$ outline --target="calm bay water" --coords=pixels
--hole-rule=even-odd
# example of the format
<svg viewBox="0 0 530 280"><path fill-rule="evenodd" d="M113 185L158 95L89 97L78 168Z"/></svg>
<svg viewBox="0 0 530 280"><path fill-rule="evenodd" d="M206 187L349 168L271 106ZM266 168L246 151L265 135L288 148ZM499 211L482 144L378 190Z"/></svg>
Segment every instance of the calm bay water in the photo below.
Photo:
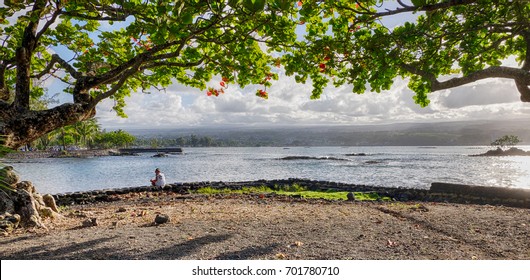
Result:
<svg viewBox="0 0 530 280"><path fill-rule="evenodd" d="M212 181L240 181L266 179L302 178L389 187L428 188L433 181L507 187L530 188L530 157L469 157L470 154L478 154L486 151L491 147L295 147L289 148L271 147L248 148L185 148L183 155L171 155L165 158L152 158L153 153L132 157L103 157L79 159L72 158L62 159L37 159L7 162L15 167L22 179L32 181L40 193L58 193L148 185L157 167L164 171L168 183L179 182ZM345 159L344 161L307 159L301 160L278 160L287 156L330 157ZM345 156L353 153L366 153L366 156ZM527 151L530 147L521 147Z"/></svg>

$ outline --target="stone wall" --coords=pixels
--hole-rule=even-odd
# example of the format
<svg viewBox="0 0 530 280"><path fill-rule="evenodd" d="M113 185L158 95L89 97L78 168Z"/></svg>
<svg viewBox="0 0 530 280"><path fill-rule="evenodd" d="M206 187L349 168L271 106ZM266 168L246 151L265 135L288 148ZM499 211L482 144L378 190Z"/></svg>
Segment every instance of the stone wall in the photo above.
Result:
<svg viewBox="0 0 530 280"><path fill-rule="evenodd" d="M530 190L471 186L440 183L433 183L430 190L404 188L389 188L324 181L318 181L303 179L286 179L282 180L265 180L234 182L197 182L168 184L164 188L148 186L125 188L59 194L53 195L58 205L84 204L99 202L108 202L116 199L114 195L135 192L159 192L166 191L185 194L203 187L240 189L244 187L257 187L264 186L272 188L276 186L297 184L311 190L317 190L324 191L329 190L355 192L376 192L381 196L385 196L397 201L426 201L435 202L466 203L501 205L516 207L530 208Z"/></svg>

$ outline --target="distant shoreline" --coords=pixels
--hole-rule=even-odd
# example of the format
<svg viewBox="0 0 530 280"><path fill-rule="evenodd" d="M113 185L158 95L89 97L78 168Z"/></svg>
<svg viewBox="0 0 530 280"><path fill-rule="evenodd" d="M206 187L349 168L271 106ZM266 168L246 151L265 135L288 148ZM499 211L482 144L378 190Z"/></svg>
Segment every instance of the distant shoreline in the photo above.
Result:
<svg viewBox="0 0 530 280"><path fill-rule="evenodd" d="M109 156L113 152L117 153L118 151L115 149L93 149L91 150L80 150L42 151L18 151L6 154L4 158L7 159L23 159L46 158L50 158L73 157L92 157Z"/></svg>
<svg viewBox="0 0 530 280"><path fill-rule="evenodd" d="M110 156L131 155L135 155L139 153L181 153L183 152L182 148L126 148L122 149L101 149L79 150L71 150L49 151L18 151L7 154L4 158L7 159L24 159L47 158L84 158L95 157Z"/></svg>

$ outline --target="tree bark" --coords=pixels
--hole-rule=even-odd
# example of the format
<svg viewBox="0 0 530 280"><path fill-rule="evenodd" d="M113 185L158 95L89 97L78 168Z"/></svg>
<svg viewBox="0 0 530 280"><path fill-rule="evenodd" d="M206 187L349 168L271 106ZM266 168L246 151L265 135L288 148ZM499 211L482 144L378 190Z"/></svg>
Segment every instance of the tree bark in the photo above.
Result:
<svg viewBox="0 0 530 280"><path fill-rule="evenodd" d="M68 103L48 110L38 111L21 110L15 106L12 107L0 114L0 118L3 122L0 125L0 135L2 135L5 146L12 149L16 149L25 144L35 140L49 132L64 126L73 124L78 121L86 120L94 116L96 111L94 107L88 105Z"/></svg>
<svg viewBox="0 0 530 280"><path fill-rule="evenodd" d="M30 21L24 30L24 33L22 39L21 46L16 49L16 84L14 105L20 109L28 110L29 108L31 82L30 78L31 72L31 61L33 53L37 45L37 39L36 35L40 17L46 5L46 0L37 0L34 4L33 8L30 14Z"/></svg>

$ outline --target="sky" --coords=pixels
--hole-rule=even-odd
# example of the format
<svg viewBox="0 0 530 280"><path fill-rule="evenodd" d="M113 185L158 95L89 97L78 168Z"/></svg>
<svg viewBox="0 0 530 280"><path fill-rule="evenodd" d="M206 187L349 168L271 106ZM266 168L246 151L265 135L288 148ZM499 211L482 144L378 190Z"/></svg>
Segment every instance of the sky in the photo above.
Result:
<svg viewBox="0 0 530 280"><path fill-rule="evenodd" d="M126 99L127 105L125 109L128 118L119 118L112 109L113 101L108 99L98 105L96 117L103 128L112 129L153 128L180 128L222 126L269 126L304 125L352 125L455 121L524 118L530 117L530 104L521 102L513 81L501 79L489 79L452 89L435 92L429 95L431 102L428 107L422 108L411 99L414 94L407 86L407 81L400 78L396 79L391 89L380 93L367 92L361 95L352 93L352 86L346 85L336 88L330 85L318 100L310 100L312 87L310 82L303 84L296 83L293 77L287 77L280 68L278 81L274 81L273 86L267 89L269 96L268 100L255 96L256 90L264 88L258 85L242 88L232 85L221 96L207 96L206 91L187 87L175 83L163 91L151 90L151 94L137 93ZM386 18L385 26L391 28L406 21L413 21L416 15L402 15ZM218 88L221 78L217 76L207 85ZM505 61L505 65L517 66L513 59Z"/></svg>
<svg viewBox="0 0 530 280"><path fill-rule="evenodd" d="M311 84L297 84L293 78L280 73L280 78L266 91L270 94L268 100L257 97L254 92L262 86L249 86L243 89L231 84L224 95L214 96L207 96L205 91L174 84L162 92L154 91L150 94L137 93L126 99L127 105L125 109L128 118L120 118L112 111L113 101L107 100L97 106L97 118L104 128L177 128L231 125L238 126L313 125L348 125L383 124L413 122L432 122L521 118L530 117L530 104L521 102L513 81L504 79L490 79L452 89L430 93L431 104L424 109L415 103L412 98L414 94L407 86L407 81L400 78L396 79L391 89L380 93L369 92L359 95L352 92L352 86L346 85L336 88L332 86L327 87L320 99L310 100ZM221 78L214 78L208 86L217 86Z"/></svg>

